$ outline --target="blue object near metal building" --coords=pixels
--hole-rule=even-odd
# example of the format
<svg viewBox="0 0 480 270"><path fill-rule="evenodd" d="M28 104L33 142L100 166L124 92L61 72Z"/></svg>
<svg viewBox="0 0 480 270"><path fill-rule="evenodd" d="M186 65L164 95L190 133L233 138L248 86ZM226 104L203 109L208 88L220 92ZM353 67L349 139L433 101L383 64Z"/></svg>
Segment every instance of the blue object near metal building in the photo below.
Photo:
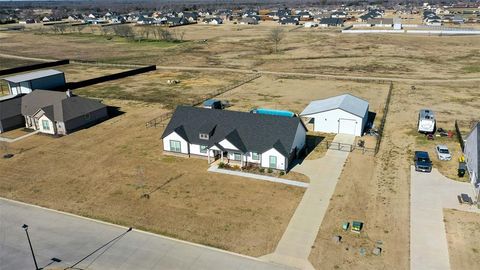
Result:
<svg viewBox="0 0 480 270"><path fill-rule="evenodd" d="M281 110L266 109L262 108L258 108L251 111L253 113L269 115L283 116L286 117L294 117L295 115L295 113L289 111Z"/></svg>

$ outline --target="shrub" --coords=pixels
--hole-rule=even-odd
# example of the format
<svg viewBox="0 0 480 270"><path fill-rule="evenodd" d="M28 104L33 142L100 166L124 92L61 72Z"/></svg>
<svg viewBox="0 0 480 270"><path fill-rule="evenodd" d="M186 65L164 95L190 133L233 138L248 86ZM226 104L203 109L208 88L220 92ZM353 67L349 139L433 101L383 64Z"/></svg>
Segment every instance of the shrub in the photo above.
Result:
<svg viewBox="0 0 480 270"><path fill-rule="evenodd" d="M285 175L285 172L281 171L280 173L280 177L281 176Z"/></svg>
<svg viewBox="0 0 480 270"><path fill-rule="evenodd" d="M220 169L225 168L225 163L221 162L220 162L218 166L218 168L222 168Z"/></svg>
<svg viewBox="0 0 480 270"><path fill-rule="evenodd" d="M274 171L270 168L268 168L268 173L272 173Z"/></svg>
<svg viewBox="0 0 480 270"><path fill-rule="evenodd" d="M265 171L265 169L263 168L261 168L259 169L260 173L264 173Z"/></svg>

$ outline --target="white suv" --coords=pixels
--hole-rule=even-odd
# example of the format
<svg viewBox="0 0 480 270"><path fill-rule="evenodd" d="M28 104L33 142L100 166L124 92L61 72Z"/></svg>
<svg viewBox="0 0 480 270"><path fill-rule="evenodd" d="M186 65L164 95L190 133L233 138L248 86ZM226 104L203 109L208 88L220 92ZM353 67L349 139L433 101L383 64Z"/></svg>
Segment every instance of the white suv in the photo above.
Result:
<svg viewBox="0 0 480 270"><path fill-rule="evenodd" d="M435 149L439 160L443 160L447 161L452 159L450 158L452 158L449 150L447 146L445 145L437 145Z"/></svg>

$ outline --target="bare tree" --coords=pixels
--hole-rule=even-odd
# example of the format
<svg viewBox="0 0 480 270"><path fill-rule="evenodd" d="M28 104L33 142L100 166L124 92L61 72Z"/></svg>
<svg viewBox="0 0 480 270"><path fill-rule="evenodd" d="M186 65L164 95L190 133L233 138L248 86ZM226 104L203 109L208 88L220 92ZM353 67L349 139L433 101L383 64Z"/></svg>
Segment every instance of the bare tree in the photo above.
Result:
<svg viewBox="0 0 480 270"><path fill-rule="evenodd" d="M81 25L78 25L74 28L77 30L78 34L81 34L83 30L85 27L85 25L83 24L79 24Z"/></svg>
<svg viewBox="0 0 480 270"><path fill-rule="evenodd" d="M53 31L56 33L64 34L66 30L67 26L64 24L54 24L52 27Z"/></svg>
<svg viewBox="0 0 480 270"><path fill-rule="evenodd" d="M278 51L278 47L279 43L283 40L284 36L284 32L283 28L279 27L276 27L270 31L268 38L268 40L274 43L274 52L277 53Z"/></svg>
<svg viewBox="0 0 480 270"><path fill-rule="evenodd" d="M117 25L112 27L115 34L115 35L129 39L133 39L135 35L134 34L133 29L128 25Z"/></svg>
<svg viewBox="0 0 480 270"><path fill-rule="evenodd" d="M167 29L162 27L160 27L156 29L158 33L160 40L166 41L170 41L172 40L172 36L171 32Z"/></svg>

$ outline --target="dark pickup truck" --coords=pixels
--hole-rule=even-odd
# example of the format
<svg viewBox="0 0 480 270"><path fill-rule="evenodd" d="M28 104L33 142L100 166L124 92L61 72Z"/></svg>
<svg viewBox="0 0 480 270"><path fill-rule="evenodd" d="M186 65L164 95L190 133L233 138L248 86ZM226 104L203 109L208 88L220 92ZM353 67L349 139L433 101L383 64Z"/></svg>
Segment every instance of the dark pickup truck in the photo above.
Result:
<svg viewBox="0 0 480 270"><path fill-rule="evenodd" d="M431 172L432 168L432 163L429 157L428 152L420 151L415 151L415 159L414 157L415 165L415 169L416 171L427 172Z"/></svg>

